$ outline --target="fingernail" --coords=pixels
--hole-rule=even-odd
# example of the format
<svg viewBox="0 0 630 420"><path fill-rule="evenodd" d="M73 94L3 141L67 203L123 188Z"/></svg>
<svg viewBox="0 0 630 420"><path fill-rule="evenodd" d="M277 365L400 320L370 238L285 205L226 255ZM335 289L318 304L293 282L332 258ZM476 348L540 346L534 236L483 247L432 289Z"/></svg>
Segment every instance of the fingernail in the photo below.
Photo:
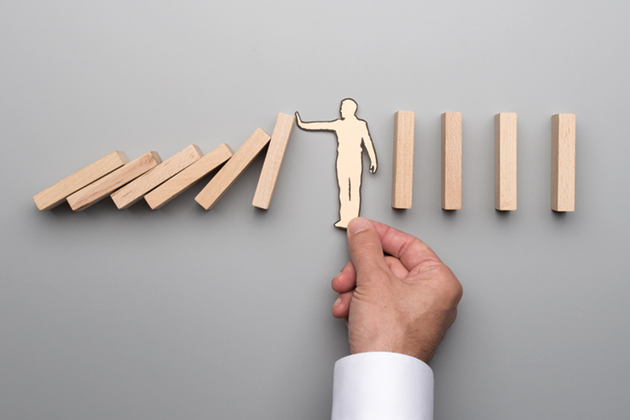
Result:
<svg viewBox="0 0 630 420"><path fill-rule="evenodd" d="M338 297L335 301L333 305L333 306L337 306L340 305L342 300L341 297Z"/></svg>
<svg viewBox="0 0 630 420"><path fill-rule="evenodd" d="M351 236L362 231L369 229L371 225L369 221L367 219L359 217L352 220L348 226L348 230Z"/></svg>

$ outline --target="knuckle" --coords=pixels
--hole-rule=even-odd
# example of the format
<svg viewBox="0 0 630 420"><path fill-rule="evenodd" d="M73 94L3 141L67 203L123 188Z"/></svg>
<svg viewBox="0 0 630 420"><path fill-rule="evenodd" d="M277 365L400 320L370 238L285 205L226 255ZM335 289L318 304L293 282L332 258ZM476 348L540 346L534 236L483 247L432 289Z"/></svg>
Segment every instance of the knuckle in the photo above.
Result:
<svg viewBox="0 0 630 420"><path fill-rule="evenodd" d="M438 275L436 276L439 280L438 287L445 300L455 306L459 303L463 295L463 287L461 284L446 264L441 262L432 269L436 270Z"/></svg>
<svg viewBox="0 0 630 420"><path fill-rule="evenodd" d="M452 273L446 284L444 288L447 296L450 301L457 305L461 299L463 295L463 288L461 284Z"/></svg>

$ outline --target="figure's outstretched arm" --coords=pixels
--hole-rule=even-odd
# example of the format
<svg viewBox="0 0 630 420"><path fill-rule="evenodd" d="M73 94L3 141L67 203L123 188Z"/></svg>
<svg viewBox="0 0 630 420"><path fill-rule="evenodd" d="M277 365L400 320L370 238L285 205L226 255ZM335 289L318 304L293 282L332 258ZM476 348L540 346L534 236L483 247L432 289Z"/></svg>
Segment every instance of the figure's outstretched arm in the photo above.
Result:
<svg viewBox="0 0 630 420"><path fill-rule="evenodd" d="M377 170L378 165L377 163L377 159L373 143L366 122L365 125L365 129L364 134L362 137L363 144L367 151L370 159L370 171L373 175Z"/></svg>
<svg viewBox="0 0 630 420"><path fill-rule="evenodd" d="M296 122L299 127L304 130L313 131L335 131L334 126L335 121L311 122L303 122L300 117L299 112L296 112Z"/></svg>

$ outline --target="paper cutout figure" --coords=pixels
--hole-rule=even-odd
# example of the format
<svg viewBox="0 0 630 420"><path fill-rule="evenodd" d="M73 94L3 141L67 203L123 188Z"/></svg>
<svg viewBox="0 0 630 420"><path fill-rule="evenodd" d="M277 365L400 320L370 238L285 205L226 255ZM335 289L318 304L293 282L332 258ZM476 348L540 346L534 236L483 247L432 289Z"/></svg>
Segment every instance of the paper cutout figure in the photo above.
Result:
<svg viewBox="0 0 630 420"><path fill-rule="evenodd" d="M295 113L297 125L303 130L314 131L331 131L335 133L338 142L336 168L339 188L339 199L340 203L339 220L334 226L345 229L352 219L359 216L361 200L360 194L363 168L362 161L362 147L365 147L370 159L370 171L373 175L377 169L377 159L366 121L357 118L356 113L358 106L354 99L348 98L341 101L340 110L340 118L332 121L312 122L303 122L298 112Z"/></svg>

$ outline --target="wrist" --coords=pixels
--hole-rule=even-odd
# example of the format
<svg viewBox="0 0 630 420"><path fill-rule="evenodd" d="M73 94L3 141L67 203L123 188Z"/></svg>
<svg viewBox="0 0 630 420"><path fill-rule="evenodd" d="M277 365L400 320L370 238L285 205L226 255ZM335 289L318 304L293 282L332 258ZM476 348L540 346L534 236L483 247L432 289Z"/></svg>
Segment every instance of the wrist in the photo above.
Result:
<svg viewBox="0 0 630 420"><path fill-rule="evenodd" d="M370 338L364 337L360 341L356 334L350 334L350 346L351 354L355 354L375 352L380 352L395 353L413 357L420 360L425 363L429 364L435 352L437 345L434 344L420 337L408 334L406 336L403 332L397 333L392 329L385 335L381 335Z"/></svg>

